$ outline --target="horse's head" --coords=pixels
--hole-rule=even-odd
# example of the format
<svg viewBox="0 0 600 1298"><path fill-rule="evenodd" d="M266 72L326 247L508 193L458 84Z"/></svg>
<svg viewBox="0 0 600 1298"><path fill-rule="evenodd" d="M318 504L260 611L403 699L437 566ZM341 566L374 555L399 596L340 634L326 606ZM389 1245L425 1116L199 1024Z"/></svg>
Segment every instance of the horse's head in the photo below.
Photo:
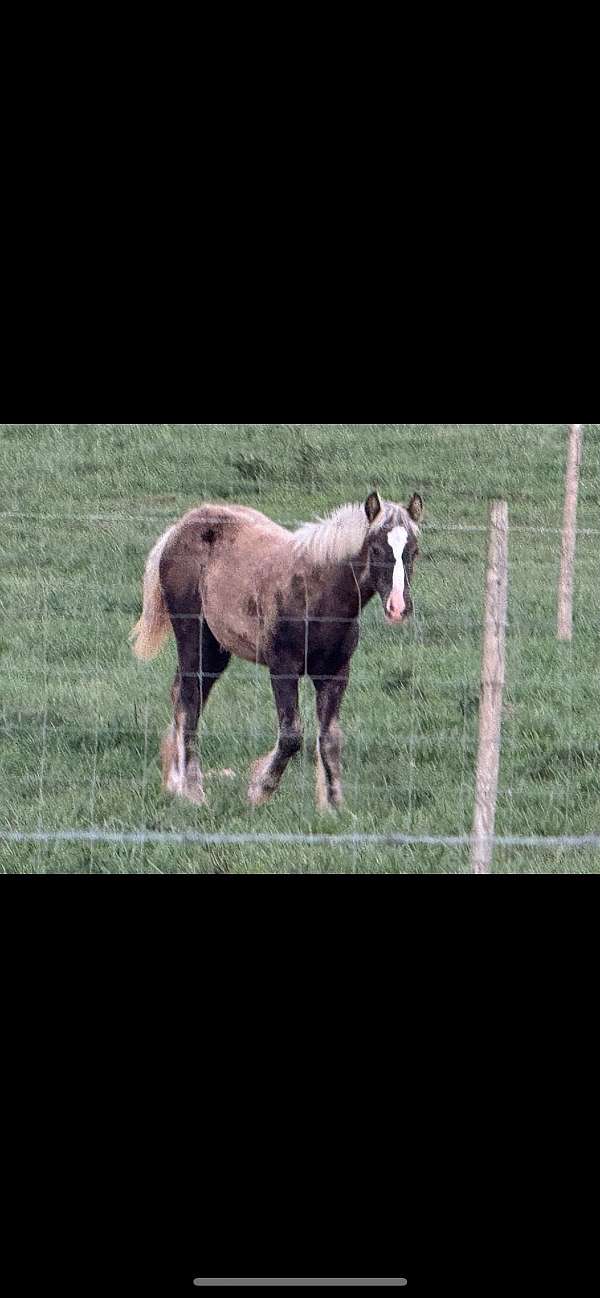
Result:
<svg viewBox="0 0 600 1298"><path fill-rule="evenodd" d="M377 492L373 492L366 501L365 509L370 526L367 541L370 579L376 593L380 595L385 611L386 620L397 625L404 623L413 613L411 590L413 565L418 552L419 521L423 514L423 502L420 495L414 493L407 507L382 500Z"/></svg>

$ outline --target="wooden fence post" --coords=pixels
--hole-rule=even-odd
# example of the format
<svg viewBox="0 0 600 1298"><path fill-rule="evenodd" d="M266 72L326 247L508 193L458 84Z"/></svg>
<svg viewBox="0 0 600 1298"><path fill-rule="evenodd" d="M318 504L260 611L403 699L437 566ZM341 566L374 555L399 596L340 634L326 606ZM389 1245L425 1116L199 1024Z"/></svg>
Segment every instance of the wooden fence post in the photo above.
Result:
<svg viewBox="0 0 600 1298"><path fill-rule="evenodd" d="M487 874L491 872L500 762L500 753L506 654L506 626L508 595L508 504L504 501L493 501L490 505L484 636L483 640L477 769L476 776L475 809L471 853L472 871L477 874Z"/></svg>
<svg viewBox="0 0 600 1298"><path fill-rule="evenodd" d="M571 641L573 634L573 615L574 571L576 548L576 527L580 472L583 442L583 424L571 424L569 428L569 438L566 475L565 498L558 605L558 638L562 641Z"/></svg>

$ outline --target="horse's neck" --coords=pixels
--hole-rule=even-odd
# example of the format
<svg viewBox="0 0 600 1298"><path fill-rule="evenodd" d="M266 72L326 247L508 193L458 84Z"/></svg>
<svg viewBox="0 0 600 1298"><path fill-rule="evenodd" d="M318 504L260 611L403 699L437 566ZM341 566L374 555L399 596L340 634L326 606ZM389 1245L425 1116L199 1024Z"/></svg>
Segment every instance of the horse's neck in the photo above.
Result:
<svg viewBox="0 0 600 1298"><path fill-rule="evenodd" d="M368 564L366 564L363 569L359 580L359 584L361 596L361 603L363 608L375 596L375 587L372 580Z"/></svg>
<svg viewBox="0 0 600 1298"><path fill-rule="evenodd" d="M347 561L340 565L339 585L343 584L347 589L348 596L353 603L358 598L360 608L364 608L373 597L376 591L371 578L368 557L362 553L357 559L349 563Z"/></svg>

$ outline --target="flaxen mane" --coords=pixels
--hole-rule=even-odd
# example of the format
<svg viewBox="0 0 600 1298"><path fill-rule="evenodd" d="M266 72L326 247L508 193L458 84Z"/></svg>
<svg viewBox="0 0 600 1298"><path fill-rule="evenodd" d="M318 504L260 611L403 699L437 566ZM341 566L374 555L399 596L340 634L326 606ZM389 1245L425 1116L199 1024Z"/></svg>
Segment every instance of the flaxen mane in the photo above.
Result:
<svg viewBox="0 0 600 1298"><path fill-rule="evenodd" d="M294 545L298 554L303 554L322 564L341 562L355 558L360 552L369 534L379 529L390 521L401 522L409 532L418 535L419 529L406 510L396 505L386 505L373 524L369 523L363 504L347 504L337 509L324 519L302 525L294 535Z"/></svg>

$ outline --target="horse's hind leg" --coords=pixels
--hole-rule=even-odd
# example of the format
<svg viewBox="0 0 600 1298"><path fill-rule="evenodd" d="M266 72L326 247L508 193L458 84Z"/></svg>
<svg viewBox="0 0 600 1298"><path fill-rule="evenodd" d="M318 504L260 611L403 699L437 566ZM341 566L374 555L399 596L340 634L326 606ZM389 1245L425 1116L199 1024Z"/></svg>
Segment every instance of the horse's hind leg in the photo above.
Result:
<svg viewBox="0 0 600 1298"><path fill-rule="evenodd" d="M203 711L211 691L230 661L230 654L222 650L202 615L171 615L178 648L179 666L172 689L174 716L173 723L163 743L162 754L164 783L167 790L201 805L205 802L200 764L194 748L199 716Z"/></svg>
<svg viewBox="0 0 600 1298"><path fill-rule="evenodd" d="M293 676L277 675L272 673L271 679L279 720L279 734L277 746L274 750L258 760L254 765L248 795L250 803L255 807L267 801L275 791L289 762L302 748L302 733L298 699L299 679Z"/></svg>

